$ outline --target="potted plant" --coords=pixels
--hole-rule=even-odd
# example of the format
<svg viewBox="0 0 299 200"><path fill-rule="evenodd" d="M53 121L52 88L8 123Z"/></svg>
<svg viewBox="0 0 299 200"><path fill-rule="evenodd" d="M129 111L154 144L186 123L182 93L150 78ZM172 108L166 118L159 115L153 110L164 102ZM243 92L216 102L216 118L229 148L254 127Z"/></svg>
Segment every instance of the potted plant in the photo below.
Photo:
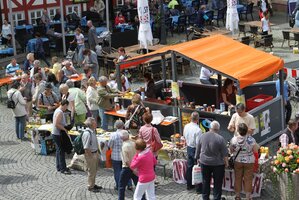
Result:
<svg viewBox="0 0 299 200"><path fill-rule="evenodd" d="M46 120L46 117L47 109L43 108L40 108L38 112L38 113L40 117L41 124L45 124Z"/></svg>
<svg viewBox="0 0 299 200"><path fill-rule="evenodd" d="M299 190L298 192L297 188L299 185L299 146L292 143L285 147L284 148L280 147L278 151L276 156L274 156L274 160L272 162L272 168L273 172L277 175L277 183L279 184L279 188L281 193L282 199L299 199Z"/></svg>

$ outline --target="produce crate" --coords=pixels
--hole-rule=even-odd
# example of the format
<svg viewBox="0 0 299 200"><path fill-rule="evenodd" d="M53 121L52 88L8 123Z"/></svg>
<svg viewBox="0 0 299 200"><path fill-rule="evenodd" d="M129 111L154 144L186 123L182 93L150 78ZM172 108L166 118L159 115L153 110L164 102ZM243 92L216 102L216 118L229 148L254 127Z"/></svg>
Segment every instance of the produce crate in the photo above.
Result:
<svg viewBox="0 0 299 200"><path fill-rule="evenodd" d="M269 101L273 99L273 96L261 94L246 100L246 104L247 110L251 110Z"/></svg>

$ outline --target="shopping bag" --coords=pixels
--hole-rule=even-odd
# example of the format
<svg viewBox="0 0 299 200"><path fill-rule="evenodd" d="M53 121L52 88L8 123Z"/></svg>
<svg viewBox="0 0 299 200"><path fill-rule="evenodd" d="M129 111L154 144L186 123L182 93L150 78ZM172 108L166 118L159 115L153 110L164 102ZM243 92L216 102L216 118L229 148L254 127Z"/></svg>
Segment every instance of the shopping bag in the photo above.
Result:
<svg viewBox="0 0 299 200"><path fill-rule="evenodd" d="M105 165L106 163L106 168L112 168L112 160L111 159L112 149L108 149L106 152L106 158Z"/></svg>
<svg viewBox="0 0 299 200"><path fill-rule="evenodd" d="M82 171L87 171L87 165L86 160L84 154L80 155L79 155L75 153L73 157L69 166L66 167Z"/></svg>
<svg viewBox="0 0 299 200"><path fill-rule="evenodd" d="M187 161L183 159L175 159L173 162L173 180L177 183L181 184L185 184L186 182L186 177L187 165Z"/></svg>
<svg viewBox="0 0 299 200"><path fill-rule="evenodd" d="M201 167L197 165L194 165L192 169L192 185L196 185L202 183L202 174Z"/></svg>

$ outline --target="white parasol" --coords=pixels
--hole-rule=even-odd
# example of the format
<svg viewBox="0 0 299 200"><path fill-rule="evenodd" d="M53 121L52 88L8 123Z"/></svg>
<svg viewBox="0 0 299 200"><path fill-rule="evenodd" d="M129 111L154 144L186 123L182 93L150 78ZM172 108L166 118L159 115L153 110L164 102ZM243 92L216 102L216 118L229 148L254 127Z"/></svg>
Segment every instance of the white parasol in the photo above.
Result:
<svg viewBox="0 0 299 200"><path fill-rule="evenodd" d="M233 32L233 35L235 30L238 30L239 14L238 16L237 5L238 0L227 0L227 8L226 25L226 29L227 29Z"/></svg>
<svg viewBox="0 0 299 200"><path fill-rule="evenodd" d="M138 0L137 3L138 14L139 22L140 23L139 28L138 39L140 43L140 47L142 48L142 47L146 49L148 48L148 45L152 45L153 38L150 23L150 14L149 9L148 0Z"/></svg>

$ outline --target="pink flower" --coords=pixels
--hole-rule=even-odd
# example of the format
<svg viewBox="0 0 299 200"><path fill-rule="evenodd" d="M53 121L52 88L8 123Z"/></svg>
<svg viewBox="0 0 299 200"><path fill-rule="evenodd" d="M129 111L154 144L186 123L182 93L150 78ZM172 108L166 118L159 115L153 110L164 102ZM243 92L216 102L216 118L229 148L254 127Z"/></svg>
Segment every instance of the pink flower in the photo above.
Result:
<svg viewBox="0 0 299 200"><path fill-rule="evenodd" d="M287 166L286 163L282 163L282 167L286 167Z"/></svg>
<svg viewBox="0 0 299 200"><path fill-rule="evenodd" d="M290 155L289 158L292 159L294 158L293 155Z"/></svg>

